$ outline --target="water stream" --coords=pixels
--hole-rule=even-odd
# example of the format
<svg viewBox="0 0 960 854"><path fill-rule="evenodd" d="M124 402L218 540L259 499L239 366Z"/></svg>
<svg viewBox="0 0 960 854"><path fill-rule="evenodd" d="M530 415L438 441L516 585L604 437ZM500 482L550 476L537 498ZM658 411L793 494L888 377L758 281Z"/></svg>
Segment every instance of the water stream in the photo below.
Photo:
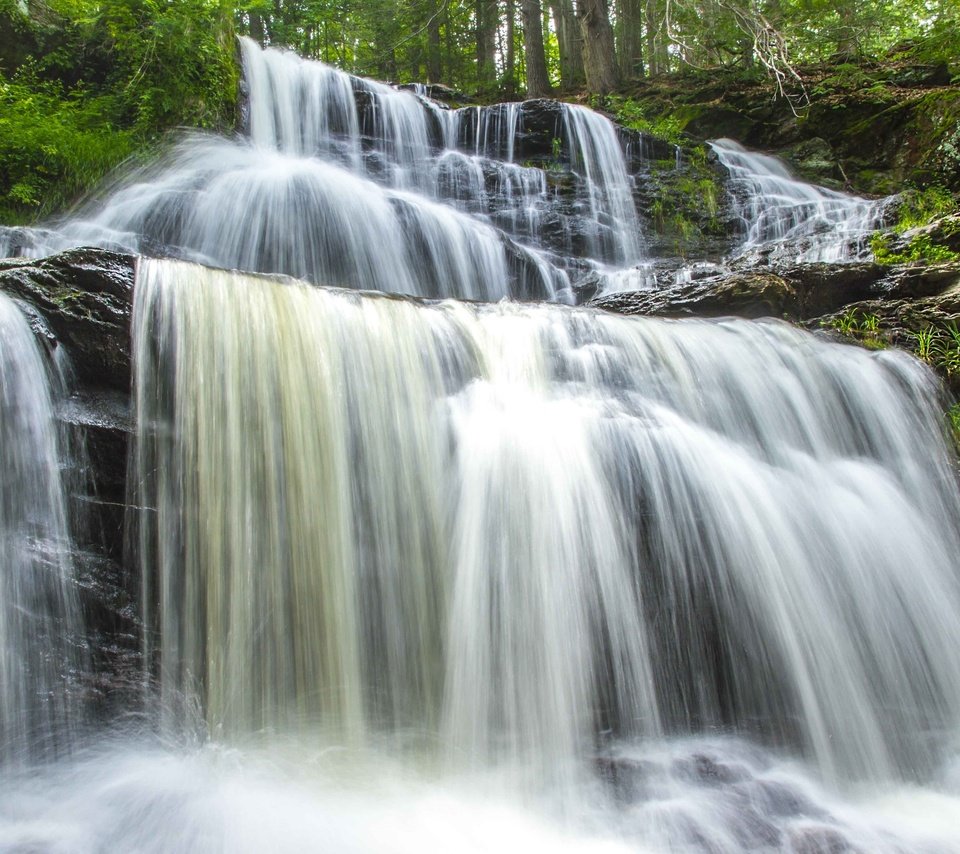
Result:
<svg viewBox="0 0 960 854"><path fill-rule="evenodd" d="M884 208L888 200L870 200L805 182L794 176L780 159L766 154L749 151L733 140L720 139L710 143L721 164L731 173L729 185L736 211L742 221L745 237L741 252L763 249L779 260L810 262L839 262L855 260L870 256L869 238L883 223Z"/></svg>
<svg viewBox="0 0 960 854"><path fill-rule="evenodd" d="M135 437L128 470L130 571L139 577L145 670L142 706L81 732L69 674L86 667L69 644L78 635L51 374L18 307L0 296L0 763L0 851L279 852L567 851L572 852L960 852L960 613L960 494L934 376L907 354L837 345L778 321L667 321L501 297L566 300L575 269L628 270L645 255L624 158L612 125L582 108L562 107L544 143L569 160L568 191L578 216L558 220L556 174L516 160L516 143L544 120L539 106L446 109L421 97L243 42L249 109L247 138L188 137L160 163L125 178L101 201L35 239L34 251L91 242L182 257L139 261L133 315ZM766 159L721 142L716 151L757 206L742 208L748 247L804 246L818 257L852 258L869 203L799 184ZM297 275L304 281L197 265Z"/></svg>
<svg viewBox="0 0 960 854"><path fill-rule="evenodd" d="M0 523L0 765L15 765L66 752L73 739L72 734L79 722L76 680L84 659L78 600L73 575L59 432L54 414L55 376L45 363L27 321L13 301L0 292Z"/></svg>
<svg viewBox="0 0 960 854"><path fill-rule="evenodd" d="M781 323L637 320L560 307L416 302L220 272L178 262L142 261L135 306L137 439L133 475L141 514L137 530L158 730L101 739L77 760L29 775L0 809L0 843L85 850L85 838L118 850L413 850L416 846L511 850L957 851L957 737L960 706L960 587L955 570L960 502L927 370L902 353L873 353L821 341Z"/></svg>

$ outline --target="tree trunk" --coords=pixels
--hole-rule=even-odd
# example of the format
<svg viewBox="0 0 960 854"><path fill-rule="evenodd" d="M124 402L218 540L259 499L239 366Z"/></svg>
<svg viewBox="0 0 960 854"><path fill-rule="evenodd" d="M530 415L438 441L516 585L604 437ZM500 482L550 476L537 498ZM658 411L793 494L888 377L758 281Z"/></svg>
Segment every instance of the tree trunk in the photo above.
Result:
<svg viewBox="0 0 960 854"><path fill-rule="evenodd" d="M506 0L506 43L502 52L505 58L504 76L502 86L504 93L507 97L514 97L517 90L515 28L516 14L516 0Z"/></svg>
<svg viewBox="0 0 960 854"><path fill-rule="evenodd" d="M441 17L441 6L439 1L428 7L430 14L427 24L428 45L427 50L427 74L428 82L439 83L442 79Z"/></svg>
<svg viewBox="0 0 960 854"><path fill-rule="evenodd" d="M551 0L550 5L559 47L561 83L564 89L571 90L582 86L585 79L584 75L582 51L582 37L579 25L576 19L571 0Z"/></svg>
<svg viewBox="0 0 960 854"><path fill-rule="evenodd" d="M524 53L526 69L526 92L528 98L540 98L549 97L552 91L547 70L544 46L542 23L542 10L540 0L521 0L521 6L524 34Z"/></svg>
<svg viewBox="0 0 960 854"><path fill-rule="evenodd" d="M482 94L487 95L492 94L496 86L496 71L495 58L496 54L497 4L496 0L476 0L475 7L475 24L478 91Z"/></svg>
<svg viewBox="0 0 960 854"><path fill-rule="evenodd" d="M647 65L650 75L654 76L667 73L670 66L670 62L665 20L665 10L664 3L657 0L645 0L645 12L647 36Z"/></svg>
<svg viewBox="0 0 960 854"><path fill-rule="evenodd" d="M266 47L266 33L263 18L259 13L249 12L250 32L250 37L262 47Z"/></svg>
<svg viewBox="0 0 960 854"><path fill-rule="evenodd" d="M855 59L859 56L860 51L855 9L849 0L845 1L838 8L841 26L838 34L837 47L837 54L844 59Z"/></svg>
<svg viewBox="0 0 960 854"><path fill-rule="evenodd" d="M641 20L642 16L641 0L617 0L617 29L618 39L617 52L621 78L626 80L642 78L644 74L643 45Z"/></svg>
<svg viewBox="0 0 960 854"><path fill-rule="evenodd" d="M583 37L583 55L587 86L590 93L605 94L615 89L619 81L616 60L613 32L609 18L608 9L606 0L580 0L577 10Z"/></svg>

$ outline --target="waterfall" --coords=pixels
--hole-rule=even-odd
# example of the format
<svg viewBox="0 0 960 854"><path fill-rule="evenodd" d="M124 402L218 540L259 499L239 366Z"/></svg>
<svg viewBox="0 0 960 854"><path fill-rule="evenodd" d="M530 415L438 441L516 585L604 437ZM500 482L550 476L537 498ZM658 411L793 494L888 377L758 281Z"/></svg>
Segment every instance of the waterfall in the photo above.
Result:
<svg viewBox="0 0 960 854"><path fill-rule="evenodd" d="M747 150L731 139L719 139L710 144L721 162L730 172L730 190L745 233L742 252L769 246L786 260L831 262L855 260L869 254L869 238L882 225L883 201L874 201L807 183L795 178L778 158Z"/></svg>
<svg viewBox="0 0 960 854"><path fill-rule="evenodd" d="M119 177L103 194L57 225L23 234L20 247L12 235L0 236L0 248L37 256L79 245L174 256L221 267L290 275L323 284L417 295L493 300L509 295L525 299L571 301L570 273L585 266L631 265L642 258L642 241L627 166L612 123L584 108L544 101L448 110L417 94L356 77L279 50L263 50L250 40L241 38L247 101L247 138L233 139L203 135L187 135L156 163ZM527 115L538 111L542 156L536 164L515 162L515 145ZM560 175L563 188L550 185Z"/></svg>
<svg viewBox="0 0 960 854"><path fill-rule="evenodd" d="M71 729L78 723L74 682L83 656L76 646L80 641L79 610L72 572L71 548L60 459L60 446L48 373L30 327L12 300L0 293L0 762L23 762L59 752L67 746Z"/></svg>
<svg viewBox="0 0 960 854"><path fill-rule="evenodd" d="M778 321L634 319L570 305L572 276L588 272L609 289L656 281L634 209L632 180L614 126L587 109L544 101L458 109L241 40L248 99L243 138L188 135L156 163L119 177L104 196L61 223L24 234L34 253L85 243L163 256L139 259L132 314L134 438L127 467L126 569L141 587L137 607L88 616L143 627L143 697L77 742L79 672L111 682L84 662L79 607L71 559L60 439L53 415L58 381L14 302L0 301L0 850L184 852L422 851L903 853L960 851L960 575L960 486L936 377L907 353L844 346ZM719 140L751 249L794 259L855 258L877 211L870 202L796 182L778 162Z"/></svg>
<svg viewBox="0 0 960 854"><path fill-rule="evenodd" d="M602 732L621 738L732 730L806 753L829 779L924 779L936 765L960 709L960 661L943 653L960 643L960 589L952 560L960 544L958 495L926 371L908 357L824 343L781 323L641 321L549 306L428 304L281 283L169 262L144 261L137 289L138 506L154 507L140 531L149 618L156 630L161 692L168 711L194 697L210 730L234 735L318 724L341 738L369 744L377 733L414 733L462 762L539 761L554 767L592 755Z"/></svg>

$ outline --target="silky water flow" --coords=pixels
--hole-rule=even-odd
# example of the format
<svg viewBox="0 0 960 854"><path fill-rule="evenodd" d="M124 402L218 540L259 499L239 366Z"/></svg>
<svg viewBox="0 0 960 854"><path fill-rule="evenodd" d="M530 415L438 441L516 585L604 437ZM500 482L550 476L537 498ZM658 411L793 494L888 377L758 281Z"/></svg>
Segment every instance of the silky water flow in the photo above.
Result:
<svg viewBox="0 0 960 854"><path fill-rule="evenodd" d="M68 521L63 441L55 416L55 401L63 386L56 365L47 363L37 344L27 320L13 300L0 293L0 767L22 766L42 757L60 756L69 751L80 717L78 699L84 651Z"/></svg>
<svg viewBox="0 0 960 854"><path fill-rule="evenodd" d="M122 179L105 198L33 239L35 254L85 242L387 293L488 300L434 302L202 267L186 261L140 259L133 316L135 438L129 468L129 551L142 580L144 704L118 720L80 727L71 674L85 672L70 551L54 382L19 308L0 300L2 481L0 850L185 852L645 851L960 852L960 577L960 501L935 378L909 355L837 345L779 322L645 320L501 297L570 299L571 253L600 271L632 269L646 252L625 159L612 124L579 107L565 106L555 136L572 171L578 222L560 226L545 171L516 160L525 112L518 104L458 110L243 41L250 119L246 139L187 138L159 164ZM860 199L800 185L777 164L720 140L714 148L732 175L745 233L745 248L853 259L876 211Z"/></svg>
<svg viewBox="0 0 960 854"><path fill-rule="evenodd" d="M958 848L956 739L960 697L957 491L929 372L910 357L832 344L778 322L631 320L583 309L515 304L427 303L210 270L181 262L143 260L140 265L134 318L137 434L134 464L141 564L156 733L105 737L78 756L17 779L0 808L0 844L67 850L490 850L751 850L950 851Z"/></svg>

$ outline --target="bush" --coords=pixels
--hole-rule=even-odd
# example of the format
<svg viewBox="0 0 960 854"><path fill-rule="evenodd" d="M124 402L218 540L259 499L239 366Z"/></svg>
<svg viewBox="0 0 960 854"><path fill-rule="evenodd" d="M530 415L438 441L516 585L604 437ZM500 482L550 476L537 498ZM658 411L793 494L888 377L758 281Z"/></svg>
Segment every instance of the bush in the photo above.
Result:
<svg viewBox="0 0 960 854"><path fill-rule="evenodd" d="M16 25L24 31L24 43L36 44L31 53L8 60L9 70L0 73L0 223L16 224L46 216L79 198L133 152L150 149L165 131L176 126L227 129L235 124L239 72L231 16L232 7L218 0L51 0L34 19L16 19ZM12 12L0 4L0 18L13 22Z"/></svg>
<svg viewBox="0 0 960 854"><path fill-rule="evenodd" d="M108 96L93 97L82 91L65 94L52 84L33 87L0 78L0 221L17 222L44 216L70 203L132 153L135 143L132 131L115 128L111 118L115 110L113 99Z"/></svg>

